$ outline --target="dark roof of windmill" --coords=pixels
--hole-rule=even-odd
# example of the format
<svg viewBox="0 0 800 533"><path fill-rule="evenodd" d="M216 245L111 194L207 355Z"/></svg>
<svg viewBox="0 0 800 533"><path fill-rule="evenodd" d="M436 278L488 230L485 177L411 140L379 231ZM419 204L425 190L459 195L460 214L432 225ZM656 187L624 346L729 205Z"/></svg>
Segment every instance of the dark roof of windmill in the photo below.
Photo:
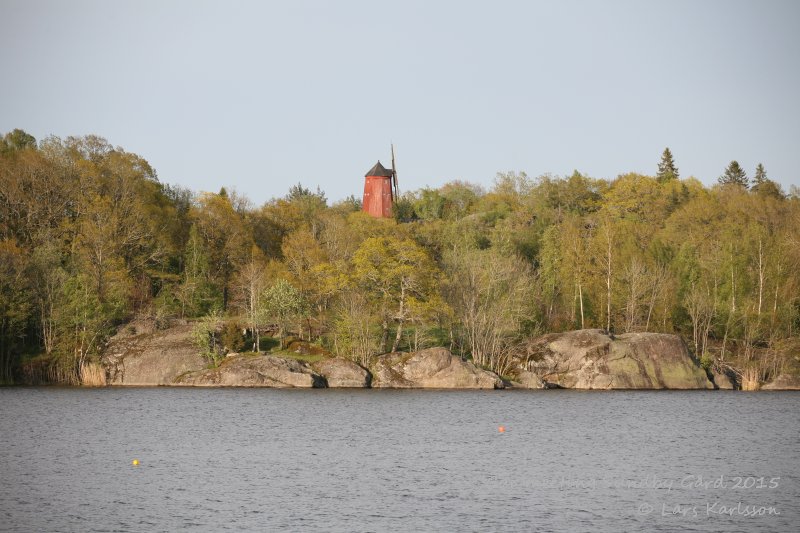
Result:
<svg viewBox="0 0 800 533"><path fill-rule="evenodd" d="M391 170L386 169L382 164L378 161L375 166L372 167L365 175L365 177L372 176L390 177L393 175Z"/></svg>

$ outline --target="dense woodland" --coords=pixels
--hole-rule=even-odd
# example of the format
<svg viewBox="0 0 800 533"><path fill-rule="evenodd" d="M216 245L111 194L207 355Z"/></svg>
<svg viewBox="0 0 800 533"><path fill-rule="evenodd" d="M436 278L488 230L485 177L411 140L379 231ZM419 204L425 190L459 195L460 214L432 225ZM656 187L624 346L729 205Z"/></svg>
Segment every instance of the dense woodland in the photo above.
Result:
<svg viewBox="0 0 800 533"><path fill-rule="evenodd" d="M151 320L160 327L190 319L211 365L228 350L259 350L291 335L365 364L378 353L442 345L502 374L511 358L527 339L542 333L582 328L601 328L615 333L648 331L680 333L704 365L729 366L754 383L770 379L797 356L800 327L800 197L796 188L784 193L760 164L750 179L737 162L721 162L719 182L709 189L694 178L682 179L669 150L654 159L655 176L629 174L599 180L580 173L532 178L521 172L498 173L491 190L461 180L404 194L395 205L395 219L374 219L363 213L356 198L330 204L322 191L295 185L283 196L256 207L236 190L197 193L161 182L146 160L94 136L45 139L39 142L19 129L0 140L0 382L35 381L81 383L83 368L98 359L111 335L133 318Z"/></svg>

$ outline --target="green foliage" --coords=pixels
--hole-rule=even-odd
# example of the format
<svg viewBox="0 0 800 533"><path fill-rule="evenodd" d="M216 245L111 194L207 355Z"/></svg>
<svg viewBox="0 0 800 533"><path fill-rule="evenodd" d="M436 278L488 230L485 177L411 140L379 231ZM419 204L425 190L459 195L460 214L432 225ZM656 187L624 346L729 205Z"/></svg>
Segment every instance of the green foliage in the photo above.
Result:
<svg viewBox="0 0 800 533"><path fill-rule="evenodd" d="M182 313L180 298L175 294L175 290L172 286L168 286L159 291L158 295L154 297L152 302L153 316L155 323L156 329L166 329L171 323L172 319L179 317Z"/></svg>
<svg viewBox="0 0 800 533"><path fill-rule="evenodd" d="M287 280L280 279L276 283L266 290L263 297L265 306L264 311L266 316L277 324L279 331L280 347L283 348L285 339L291 323L297 321L304 313L307 307L307 302L300 291L292 285Z"/></svg>
<svg viewBox="0 0 800 533"><path fill-rule="evenodd" d="M24 346L23 341L28 317L34 309L33 301L30 294L30 287L25 275L28 260L23 251L14 240L2 240L0 244L0 383L10 382L12 375L13 354L18 351Z"/></svg>
<svg viewBox="0 0 800 533"><path fill-rule="evenodd" d="M362 200L358 198L351 194L346 198L332 205L331 208L334 211L343 215L353 212L357 212L362 210Z"/></svg>
<svg viewBox="0 0 800 533"><path fill-rule="evenodd" d="M196 226L192 225L189 230L189 234L185 249L183 261L184 265L183 279L181 285L177 288L176 293L181 305L181 317L195 317L207 315L212 308L222 308L221 291L211 283L209 260L206 246L202 239Z"/></svg>
<svg viewBox="0 0 800 533"><path fill-rule="evenodd" d="M597 210L600 204L601 196L601 183L586 176L575 170L572 175L564 179L560 179L547 175L540 177L536 191L544 200L546 209L555 212L557 218L564 212L575 214L585 215Z"/></svg>
<svg viewBox="0 0 800 533"><path fill-rule="evenodd" d="M752 180L752 185L751 190L762 196L770 196L774 198L781 199L785 196L779 184L769 179L765 170L763 164L759 163L756 168L755 174Z"/></svg>
<svg viewBox="0 0 800 533"><path fill-rule="evenodd" d="M396 199L393 205L392 212L393 218L398 222L409 222L417 219L417 215L414 203L414 196L407 194L405 194Z"/></svg>
<svg viewBox="0 0 800 533"><path fill-rule="evenodd" d="M469 183L461 181L453 181L442 186L439 191L444 200L443 216L448 219L460 219L470 214L473 210L479 198L483 195L483 191L479 186Z"/></svg>
<svg viewBox="0 0 800 533"><path fill-rule="evenodd" d="M718 182L723 185L729 185L741 187L747 189L749 182L746 173L737 161L732 160L726 168L724 174L718 178Z"/></svg>
<svg viewBox="0 0 800 533"><path fill-rule="evenodd" d="M430 189L426 187L420 191L414 204L414 208L417 218L424 220L432 220L441 219L444 213L445 199L437 190Z"/></svg>
<svg viewBox="0 0 800 533"><path fill-rule="evenodd" d="M243 331L243 326L237 321L226 321L223 326L220 335L220 341L224 351L229 352L240 352L245 348L246 340Z"/></svg>
<svg viewBox="0 0 800 533"><path fill-rule="evenodd" d="M366 367L370 365L373 357L377 354L380 347L381 327L379 318L370 308L370 304L364 296L358 292L353 291L341 296L337 305L332 331L332 349L337 356L350 359Z"/></svg>
<svg viewBox="0 0 800 533"><path fill-rule="evenodd" d="M208 360L211 365L217 366L224 355L222 352L223 347L218 337L219 330L223 323L222 315L218 310L214 310L195 322L192 328L191 337L194 344L199 349L202 356Z"/></svg>
<svg viewBox="0 0 800 533"><path fill-rule="evenodd" d="M6 134L0 139L0 155L4 155L12 152L36 147L36 139L23 130L19 129L14 129L13 131Z"/></svg>
<svg viewBox="0 0 800 533"><path fill-rule="evenodd" d="M762 163L758 163L752 182L754 189L768 181L767 174Z"/></svg>
<svg viewBox="0 0 800 533"><path fill-rule="evenodd" d="M326 201L325 195L318 186L315 193L304 187L298 181L298 184L291 186L287 195L286 196L286 200L290 202L308 200L306 199L311 199L325 205Z"/></svg>
<svg viewBox="0 0 800 533"><path fill-rule="evenodd" d="M20 129L0 137L0 381L7 381L26 353L51 380L78 384L82 369L97 359L109 335L134 316L153 318L164 328L175 318L203 317L194 325L196 343L213 365L226 350L261 349L276 341L283 345L291 332L366 365L376 354L443 343L502 373L518 344L537 332L599 327L622 331L660 331L684 334L695 353L756 370L760 380L769 374L761 363L795 341L800 327L800 202L796 186L786 195L759 163L749 191L746 173L735 161L728 165L718 187L708 188L694 178L680 180L671 150L665 149L655 178L629 172L611 180L595 179L575 171L570 175L529 177L523 172L500 173L489 190L461 181L405 193L394 205L394 219L375 219L362 211L355 196L329 207L323 192L297 185L257 209L233 190L198 194L161 183L147 161L97 136L35 139ZM278 329L278 341L261 338L261 332Z"/></svg>
<svg viewBox="0 0 800 533"><path fill-rule="evenodd" d="M402 337L403 328L407 322L421 321L433 313L438 304L437 291L440 272L426 251L410 239L402 239L390 237L373 237L364 241L353 256L351 278L353 285L365 293L372 308L381 321L382 335L379 350L383 353L388 347L388 339L390 323L396 325L396 332L391 351L396 350Z"/></svg>
<svg viewBox="0 0 800 533"><path fill-rule="evenodd" d="M659 183L663 183L671 180L675 180L679 179L678 169L675 164L672 153L668 147L664 151L660 162L659 163L656 177Z"/></svg>

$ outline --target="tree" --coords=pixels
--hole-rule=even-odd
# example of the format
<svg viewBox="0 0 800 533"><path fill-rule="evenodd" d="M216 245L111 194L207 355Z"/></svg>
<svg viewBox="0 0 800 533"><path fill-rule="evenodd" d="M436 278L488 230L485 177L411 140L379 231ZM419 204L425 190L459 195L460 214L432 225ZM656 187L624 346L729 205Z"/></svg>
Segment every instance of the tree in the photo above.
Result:
<svg viewBox="0 0 800 533"><path fill-rule="evenodd" d="M326 307L325 280L321 278L326 274L320 267L327 261L325 250L320 244L309 229L298 229L288 234L284 239L281 247L284 263L290 275L289 281L298 289L309 304L306 310L310 313L305 317L308 328L309 340L313 337L314 328L310 311L315 310L318 324L322 322L322 314ZM303 338L303 330L298 332L301 339Z"/></svg>
<svg viewBox="0 0 800 533"><path fill-rule="evenodd" d="M380 347L381 353L387 349L390 322L396 324L396 332L391 351L396 351L402 336L404 324L413 318L423 305L432 301L438 289L439 271L426 251L410 239L399 239L395 237L373 237L364 241L354 255L352 262L353 271L352 276L356 285L366 292L367 296L373 303L382 319L383 332Z"/></svg>
<svg viewBox="0 0 800 533"><path fill-rule="evenodd" d="M610 218L607 217L602 220L598 234L600 252L598 255L601 268L605 278L606 290L606 331L612 332L612 284L614 272L614 251L616 247L617 235L615 224Z"/></svg>
<svg viewBox="0 0 800 533"><path fill-rule="evenodd" d="M57 336L58 344L55 351L56 363L60 368L60 381L75 384L80 382L80 377L86 365L100 354L104 341L113 331L113 325L120 320L126 294L121 280L115 275L109 277L103 298L99 296L96 280L91 273L91 269L77 261L70 270L69 275L61 289L60 301L56 319L58 326Z"/></svg>
<svg viewBox="0 0 800 533"><path fill-rule="evenodd" d="M235 289L235 301L238 307L244 312L247 319L247 326L251 332L253 337L252 352L258 352L260 348L260 335L261 325L259 320L264 314L264 300L263 295L266 283L266 261L263 254L257 246L252 245L249 261L242 265L239 271L234 285Z"/></svg>
<svg viewBox="0 0 800 533"><path fill-rule="evenodd" d="M201 355L209 361L213 366L217 366L221 359L220 349L222 348L218 338L218 333L222 326L223 322L221 313L215 309L195 323L192 328L191 336L193 343L201 350Z"/></svg>
<svg viewBox="0 0 800 533"><path fill-rule="evenodd" d="M289 327L291 323L301 317L305 311L306 303L300 291L285 280L281 279L265 291L264 296L264 312L266 316L271 318L278 324L280 348L284 348L284 340Z"/></svg>
<svg viewBox="0 0 800 533"><path fill-rule="evenodd" d="M189 236L184 248L184 268L182 282L178 289L178 297L181 303L181 317L188 316L192 317L204 315L209 312L212 308L221 306L221 300L210 282L209 273L210 267L205 245L198 231L197 226L193 224L189 230Z"/></svg>
<svg viewBox="0 0 800 533"><path fill-rule="evenodd" d="M753 178L751 190L762 196L771 196L779 199L783 198L784 194L779 184L769 179L763 166L760 162L756 168L755 174Z"/></svg>
<svg viewBox="0 0 800 533"><path fill-rule="evenodd" d="M317 235L319 228L319 215L327 206L327 200L325 195L318 186L314 193L300 184L291 187L285 199L299 215L304 224L311 230L312 234ZM296 227L290 229L297 229Z"/></svg>
<svg viewBox="0 0 800 533"><path fill-rule="evenodd" d="M11 381L11 371L15 357L23 343L25 326L31 310L33 306L29 295L30 291L25 274L27 258L24 252L15 241L5 240L0 240L0 384Z"/></svg>
<svg viewBox="0 0 800 533"><path fill-rule="evenodd" d="M454 251L445 257L445 270L447 281L444 292L446 299L453 308L461 329L459 336L476 364L489 367L502 374L505 370L512 350L534 320L532 309L535 301L536 282L526 262L516 256L499 253L493 249L482 250Z"/></svg>
<svg viewBox="0 0 800 533"><path fill-rule="evenodd" d="M539 177L539 184L537 188L537 195L543 198L547 207L555 212L555 219L560 220L563 213L585 214L597 210L601 197L600 191L602 180L595 180L588 177L575 170L569 177L561 178L553 178L547 175Z"/></svg>
<svg viewBox="0 0 800 533"><path fill-rule="evenodd" d="M414 210L418 218L424 220L432 220L441 219L444 212L445 204L445 199L438 190L425 187L418 194L414 206Z"/></svg>
<svg viewBox="0 0 800 533"><path fill-rule="evenodd" d="M57 340L56 336L58 325L57 318L60 301L61 289L68 275L62 266L61 252L55 243L48 243L35 249L32 256L31 275L38 314L38 322L41 339L45 354L50 355L56 346Z"/></svg>
<svg viewBox="0 0 800 533"><path fill-rule="evenodd" d="M379 343L381 327L379 318L370 309L369 301L359 291L347 291L338 300L333 327L333 345L335 353L339 356L347 358L367 367L380 347Z"/></svg>
<svg viewBox="0 0 800 533"><path fill-rule="evenodd" d="M725 185L733 185L742 187L747 190L748 186L748 179L745 171L735 159L728 164L723 175L718 178L718 183Z"/></svg>
<svg viewBox="0 0 800 533"><path fill-rule="evenodd" d="M580 328L585 329L585 303L584 288L590 269L589 261L590 257L589 246L592 236L593 227L577 217L573 217L561 226L561 236L562 248L565 259L563 265L570 274L568 278L574 285L573 299L577 304L580 320ZM576 306L573 302L571 306L571 323L575 323L575 312Z"/></svg>
<svg viewBox="0 0 800 533"><path fill-rule="evenodd" d="M195 212L197 230L204 243L204 250L208 255L210 277L216 284L222 296L222 309L227 310L230 284L238 265L243 263L247 260L252 242L252 233L241 214L234 209L228 194L206 194L201 195L198 208Z"/></svg>
<svg viewBox="0 0 800 533"><path fill-rule="evenodd" d="M660 184L671 180L677 180L679 177L678 169L675 165L672 154L668 146L664 151L660 162L658 165L657 179Z"/></svg>
<svg viewBox="0 0 800 533"><path fill-rule="evenodd" d="M452 219L458 219L467 215L483 192L479 185L457 180L445 184L439 190L440 194L444 197L445 202L444 217Z"/></svg>
<svg viewBox="0 0 800 533"><path fill-rule="evenodd" d="M759 186L768 181L767 174L762 163L758 163L755 172L754 176L752 180L752 188L755 189Z"/></svg>
<svg viewBox="0 0 800 533"><path fill-rule="evenodd" d="M6 134L0 141L0 156L10 152L22 150L26 148L36 148L36 139L25 131L20 129L14 129L13 131Z"/></svg>

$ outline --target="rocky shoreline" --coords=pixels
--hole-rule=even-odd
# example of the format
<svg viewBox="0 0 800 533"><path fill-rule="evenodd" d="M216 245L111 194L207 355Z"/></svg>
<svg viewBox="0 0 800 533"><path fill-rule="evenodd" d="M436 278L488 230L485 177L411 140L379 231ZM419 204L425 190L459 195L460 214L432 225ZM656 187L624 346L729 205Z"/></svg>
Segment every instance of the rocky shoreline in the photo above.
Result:
<svg viewBox="0 0 800 533"><path fill-rule="evenodd" d="M328 357L309 362L286 356L268 354L230 353L217 367L209 368L189 339L191 325L183 324L163 330L154 330L133 334L119 334L111 341L102 360L107 384L113 386L188 386L213 387L328 388L433 389L541 389L553 388L605 390L649 390L660 389L693 390L735 389L737 384L726 375L705 371L679 336L654 333L635 333L611 336L600 330L581 330L547 335L531 340L512 360L508 374L502 377L462 359L445 348L431 348L411 353L389 353L377 357L368 369L347 359ZM800 390L800 382L793 376L784 375L764 386L764 390Z"/></svg>

